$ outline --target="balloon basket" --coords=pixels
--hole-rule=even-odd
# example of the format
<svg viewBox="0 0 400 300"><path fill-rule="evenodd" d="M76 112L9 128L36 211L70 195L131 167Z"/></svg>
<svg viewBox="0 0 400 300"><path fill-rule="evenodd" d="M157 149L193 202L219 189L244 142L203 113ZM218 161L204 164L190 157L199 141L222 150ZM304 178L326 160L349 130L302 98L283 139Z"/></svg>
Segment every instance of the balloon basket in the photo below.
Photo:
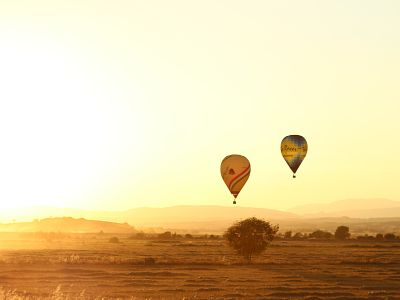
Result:
<svg viewBox="0 0 400 300"><path fill-rule="evenodd" d="M236 204L236 200L235 201L234 199L233 204Z"/></svg>

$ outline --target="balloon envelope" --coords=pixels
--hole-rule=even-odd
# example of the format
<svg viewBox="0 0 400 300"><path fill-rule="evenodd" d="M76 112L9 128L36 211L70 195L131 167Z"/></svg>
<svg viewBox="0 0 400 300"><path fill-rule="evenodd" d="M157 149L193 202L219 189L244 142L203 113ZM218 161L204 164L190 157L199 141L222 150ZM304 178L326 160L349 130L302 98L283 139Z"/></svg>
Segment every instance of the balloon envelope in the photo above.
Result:
<svg viewBox="0 0 400 300"><path fill-rule="evenodd" d="M251 168L249 160L245 157L241 155L230 155L224 158L221 163L221 175L224 181L232 195L236 198L247 181L249 177Z"/></svg>
<svg viewBox="0 0 400 300"><path fill-rule="evenodd" d="M284 138L281 143L281 152L283 157L293 172L295 174L307 153L308 147L307 142L303 136L297 135L289 135Z"/></svg>

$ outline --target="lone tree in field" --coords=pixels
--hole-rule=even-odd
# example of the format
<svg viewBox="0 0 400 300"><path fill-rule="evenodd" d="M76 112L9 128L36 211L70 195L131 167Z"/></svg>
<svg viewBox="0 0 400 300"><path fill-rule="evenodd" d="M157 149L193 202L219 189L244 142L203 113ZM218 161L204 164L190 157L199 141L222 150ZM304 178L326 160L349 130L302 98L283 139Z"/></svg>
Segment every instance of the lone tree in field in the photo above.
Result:
<svg viewBox="0 0 400 300"><path fill-rule="evenodd" d="M350 237L349 228L350 227L344 226L338 226L334 234L336 239L344 240L349 238Z"/></svg>
<svg viewBox="0 0 400 300"><path fill-rule="evenodd" d="M250 262L253 256L262 253L273 239L275 235L279 229L279 225L272 226L270 223L264 220L253 217L235 223L235 224L228 228L224 235L228 242L231 247L236 250L238 254L243 256L247 260Z"/></svg>

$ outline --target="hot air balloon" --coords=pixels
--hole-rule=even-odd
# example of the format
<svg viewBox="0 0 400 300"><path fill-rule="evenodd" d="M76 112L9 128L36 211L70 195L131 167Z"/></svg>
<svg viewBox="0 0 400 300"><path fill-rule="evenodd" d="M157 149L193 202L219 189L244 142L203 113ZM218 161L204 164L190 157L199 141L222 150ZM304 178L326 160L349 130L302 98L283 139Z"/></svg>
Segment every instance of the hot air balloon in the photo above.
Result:
<svg viewBox="0 0 400 300"><path fill-rule="evenodd" d="M297 135L289 135L284 138L281 143L281 152L283 157L290 168L293 172L293 178L297 178L295 174L307 153L308 147L307 142L303 136Z"/></svg>
<svg viewBox="0 0 400 300"><path fill-rule="evenodd" d="M236 204L236 199L241 190L247 181L249 177L250 173L250 169L251 169L249 160L245 156L235 154L227 156L222 160L220 169L222 177L229 190L234 197L233 205Z"/></svg>

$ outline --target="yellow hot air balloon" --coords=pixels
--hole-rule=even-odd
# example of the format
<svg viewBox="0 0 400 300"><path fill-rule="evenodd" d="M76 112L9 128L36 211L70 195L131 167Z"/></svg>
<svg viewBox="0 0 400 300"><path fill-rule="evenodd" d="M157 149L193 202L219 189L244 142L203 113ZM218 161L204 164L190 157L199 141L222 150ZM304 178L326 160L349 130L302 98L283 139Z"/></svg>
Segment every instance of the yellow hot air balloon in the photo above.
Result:
<svg viewBox="0 0 400 300"><path fill-rule="evenodd" d="M236 198L247 181L249 177L250 173L250 169L251 169L249 160L245 156L235 154L227 156L222 160L221 165L221 175L223 179L229 190L234 197L233 204L236 204Z"/></svg>
<svg viewBox="0 0 400 300"><path fill-rule="evenodd" d="M289 135L284 138L281 143L281 152L283 157L293 172L293 178L296 178L295 174L300 165L305 157L307 153L308 147L307 142L303 136L297 135Z"/></svg>

